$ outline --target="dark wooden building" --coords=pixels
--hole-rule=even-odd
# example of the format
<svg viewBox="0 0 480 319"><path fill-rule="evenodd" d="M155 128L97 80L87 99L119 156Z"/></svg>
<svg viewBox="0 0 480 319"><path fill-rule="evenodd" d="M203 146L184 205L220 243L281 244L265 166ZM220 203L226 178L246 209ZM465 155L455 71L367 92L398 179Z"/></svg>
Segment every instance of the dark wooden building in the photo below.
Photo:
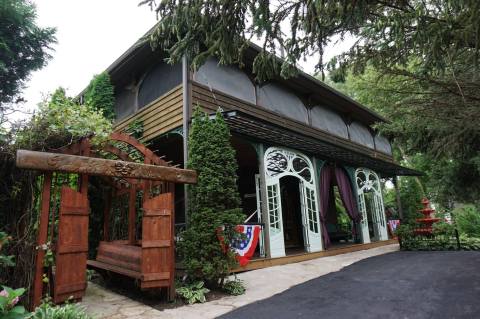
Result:
<svg viewBox="0 0 480 319"><path fill-rule="evenodd" d="M211 58L196 72L191 72L187 61L172 66L164 63L162 53L152 51L148 42L138 42L113 63L107 70L115 87L116 130L122 131L135 121L143 126L142 142L174 164L185 165L188 129L194 107L198 105L210 114L221 108L232 133L232 146L236 149L239 168L238 186L242 197L242 207L250 222L258 222L264 225L259 253L261 257L276 258L295 252L316 252L341 243L366 243L388 239L380 179L402 175L417 175L416 171L409 170L394 163L390 141L373 129L373 125L387 120L369 109L311 76L302 72L287 80L279 78L261 84L255 83L252 71L252 60L259 50L255 45L250 45L245 57L245 67L241 69L235 66L220 66ZM175 190L176 224L180 226L186 222L183 185Z"/></svg>

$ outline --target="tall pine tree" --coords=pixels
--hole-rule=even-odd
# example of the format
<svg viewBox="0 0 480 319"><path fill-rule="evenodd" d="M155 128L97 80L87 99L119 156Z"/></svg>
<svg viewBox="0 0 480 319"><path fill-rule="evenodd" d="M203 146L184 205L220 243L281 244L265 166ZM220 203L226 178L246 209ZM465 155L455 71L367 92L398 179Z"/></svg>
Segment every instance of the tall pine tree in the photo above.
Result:
<svg viewBox="0 0 480 319"><path fill-rule="evenodd" d="M240 209L240 199L237 187L237 164L234 150L230 144L230 132L220 112L217 112L215 119L211 119L196 108L189 138L189 159L187 164L188 168L196 170L198 174L198 183L189 189L189 221L187 229L183 234L179 247L187 273L192 280L204 280L210 286L222 285L224 279L236 265L235 255L232 251L223 249L218 236L222 237L227 246L229 242L239 235L233 230L235 226L242 222L244 217Z"/></svg>

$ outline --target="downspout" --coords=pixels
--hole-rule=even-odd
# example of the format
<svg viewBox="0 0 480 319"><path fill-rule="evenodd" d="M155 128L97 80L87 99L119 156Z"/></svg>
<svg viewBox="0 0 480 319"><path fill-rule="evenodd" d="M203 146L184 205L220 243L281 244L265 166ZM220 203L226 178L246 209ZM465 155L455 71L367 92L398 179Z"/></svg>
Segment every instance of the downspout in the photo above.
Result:
<svg viewBox="0 0 480 319"><path fill-rule="evenodd" d="M189 133L190 107L189 82L189 68L187 58L185 55L182 58L182 80L183 102L183 152L184 168L187 168L188 156L188 137ZM188 185L184 184L184 214L185 222L188 226Z"/></svg>

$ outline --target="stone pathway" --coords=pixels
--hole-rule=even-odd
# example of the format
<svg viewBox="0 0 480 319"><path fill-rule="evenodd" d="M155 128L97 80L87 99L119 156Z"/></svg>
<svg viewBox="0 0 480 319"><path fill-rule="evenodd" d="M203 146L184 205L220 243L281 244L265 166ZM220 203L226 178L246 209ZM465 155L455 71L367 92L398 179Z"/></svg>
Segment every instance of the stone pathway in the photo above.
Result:
<svg viewBox="0 0 480 319"><path fill-rule="evenodd" d="M202 319L213 318L255 301L265 299L282 292L294 286L326 274L337 271L353 263L366 258L399 250L398 245L389 245L372 249L334 256L320 258L293 264L272 267L246 272L236 275L239 279L243 280L247 290L245 294L240 296L230 296L202 304L191 305L160 311L121 295L109 291L97 285L89 283L86 296L82 304L95 318L124 319L134 319L139 318L148 319L152 318L167 319Z"/></svg>

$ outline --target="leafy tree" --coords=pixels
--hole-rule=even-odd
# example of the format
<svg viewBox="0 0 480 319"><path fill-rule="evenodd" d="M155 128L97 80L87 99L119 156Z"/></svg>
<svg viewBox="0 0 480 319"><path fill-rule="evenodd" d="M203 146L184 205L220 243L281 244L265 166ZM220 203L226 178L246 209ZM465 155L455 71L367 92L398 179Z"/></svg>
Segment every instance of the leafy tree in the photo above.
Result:
<svg viewBox="0 0 480 319"><path fill-rule="evenodd" d="M55 41L55 28L42 28L36 25L36 10L34 5L28 0L2 0L0 4L0 108L6 103L16 102L19 98L20 92L24 85L24 81L27 80L30 73L43 67L50 57L49 53L50 47Z"/></svg>
<svg viewBox="0 0 480 319"><path fill-rule="evenodd" d="M72 98L67 97L63 88L59 88L51 95L50 99L40 104L40 109L27 126L23 127L16 135L15 147L46 151L58 148L73 143L86 136L93 136L92 143L101 143L107 139L112 129L112 125L103 115L88 104L82 105L78 104Z"/></svg>
<svg viewBox="0 0 480 319"><path fill-rule="evenodd" d="M363 74L348 73L343 83L329 83L364 104L369 106L389 119L390 123L386 123L376 126L384 134L395 138L395 156L398 161L407 166L413 167L425 172L426 176L416 179L420 186L420 191L424 188L423 192L437 202L449 208L454 201L469 202L476 202L480 197L480 185L479 146L480 132L472 119L480 109L480 105L465 107L459 104L445 105L452 98L451 94L434 86L415 80L403 75L391 75L383 74L372 67L367 67Z"/></svg>
<svg viewBox="0 0 480 319"><path fill-rule="evenodd" d="M236 184L237 178L236 172L237 164L234 151L230 144L230 133L221 113L217 112L216 117L211 119L197 108L194 115L189 138L189 159L187 164L188 168L197 170L198 176L198 183L189 188L189 217L187 230L183 233L179 247L187 273L192 280L205 280L209 286L222 285L224 279L236 264L235 255L230 249L226 249L231 241L239 236L234 229L235 225L241 223L244 217L240 209L240 199ZM222 247L219 237L221 237L226 246Z"/></svg>
<svg viewBox="0 0 480 319"><path fill-rule="evenodd" d="M114 104L115 100L114 95L114 89L109 76L106 72L94 76L87 88L85 94L85 102L96 110L98 111L102 111L104 116L110 120L114 120L115 118Z"/></svg>

